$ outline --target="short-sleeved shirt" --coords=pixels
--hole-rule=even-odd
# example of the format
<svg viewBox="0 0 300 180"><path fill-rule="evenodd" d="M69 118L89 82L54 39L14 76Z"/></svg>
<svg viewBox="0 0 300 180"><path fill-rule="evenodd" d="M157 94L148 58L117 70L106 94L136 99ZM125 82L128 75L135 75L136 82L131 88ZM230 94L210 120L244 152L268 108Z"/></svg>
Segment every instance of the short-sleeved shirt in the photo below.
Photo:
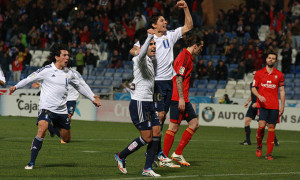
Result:
<svg viewBox="0 0 300 180"><path fill-rule="evenodd" d="M190 83L191 73L193 69L193 57L190 52L186 49L184 48L182 52L179 54L175 60L174 65L174 69L177 75L173 77L173 89L172 100L175 101L179 101L179 97L176 80L177 76L182 76L183 78L183 93L185 102L189 102L189 89Z"/></svg>
<svg viewBox="0 0 300 180"><path fill-rule="evenodd" d="M258 93L266 99L266 102L262 103L264 102L257 101L257 107L259 108L272 109L279 109L278 89L280 86L284 86L284 78L282 72L279 71L275 68L273 68L273 71L269 74L267 71L266 67L256 72L253 83L253 87L258 87Z"/></svg>

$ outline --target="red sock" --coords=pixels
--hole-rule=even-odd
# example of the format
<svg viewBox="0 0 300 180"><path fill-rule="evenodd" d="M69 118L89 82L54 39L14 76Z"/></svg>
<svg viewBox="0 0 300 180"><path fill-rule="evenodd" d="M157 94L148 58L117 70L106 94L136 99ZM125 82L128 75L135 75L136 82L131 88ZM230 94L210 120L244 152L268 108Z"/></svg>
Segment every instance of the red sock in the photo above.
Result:
<svg viewBox="0 0 300 180"><path fill-rule="evenodd" d="M268 131L267 146L267 155L272 153L272 152L274 145L275 133L275 129L274 127L270 127L269 129L268 127Z"/></svg>
<svg viewBox="0 0 300 180"><path fill-rule="evenodd" d="M264 135L265 131L265 127L261 127L259 126L257 130L256 139L257 137L257 146L261 148L262 146L262 142Z"/></svg>
<svg viewBox="0 0 300 180"><path fill-rule="evenodd" d="M181 140L175 152L178 155L182 155L182 152L184 148L188 143L192 137L194 133L194 132L191 128L187 128L184 132L182 136Z"/></svg>
<svg viewBox="0 0 300 180"><path fill-rule="evenodd" d="M164 153L168 158L169 152L173 144L174 140L175 132L170 130L167 130L164 140L163 154Z"/></svg>

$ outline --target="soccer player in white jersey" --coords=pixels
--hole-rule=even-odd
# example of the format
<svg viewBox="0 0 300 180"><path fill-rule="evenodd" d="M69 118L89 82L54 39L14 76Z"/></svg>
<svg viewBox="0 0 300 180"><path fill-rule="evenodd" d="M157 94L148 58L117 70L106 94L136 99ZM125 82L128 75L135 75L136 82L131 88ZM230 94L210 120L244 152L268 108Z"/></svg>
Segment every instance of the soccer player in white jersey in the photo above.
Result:
<svg viewBox="0 0 300 180"><path fill-rule="evenodd" d="M78 91L89 99L98 107L101 105L100 99L94 97L92 92L86 89L86 87L82 86L78 78L72 70L66 67L68 63L69 59L68 46L61 44L55 44L51 49L50 58L53 63L39 69L15 85L9 88L11 94L16 90L21 88L30 83L38 81L42 81L43 85L41 89L40 99L39 104L39 113L37 122L38 128L37 136L33 140L31 148L31 159L29 163L25 167L25 169L33 169L38 153L41 149L46 132L51 121L56 127L60 128L60 134L64 141L67 142L69 141L70 122L69 122L66 104L67 100L68 88L69 83L75 87Z"/></svg>
<svg viewBox="0 0 300 180"><path fill-rule="evenodd" d="M73 86L69 84L68 89L67 104L68 117L71 124L72 119L71 119L73 115L76 108L77 102L78 96L79 98L79 93ZM74 75L78 78L81 85L85 87L87 91L91 91L89 87L84 80L78 71L75 70L70 68L74 73ZM54 134L60 135L59 134L56 130L51 127L49 128L50 134L52 136L54 136ZM35 88L36 88L41 86L42 85L38 82L35 83L31 86ZM68 133L68 139L67 137L69 143L71 140L71 130L69 130ZM59 135L62 144L66 143L68 142L63 141L63 140ZM94 95L94 97L99 97L95 95Z"/></svg>
<svg viewBox="0 0 300 180"><path fill-rule="evenodd" d="M174 44L185 34L190 31L193 27L193 21L190 12L186 3L184 0L181 0L177 2L176 6L184 10L185 17L185 21L184 26L178 28L174 30L166 30L167 22L163 16L156 14L152 15L149 20L149 25L153 28L155 32L154 39L156 43L156 51L157 67L155 79L155 90L154 99L156 107L156 111L158 111L158 116L160 120L162 130L164 122L166 118L166 114L168 113L171 101L172 96L173 84L172 79L176 74L174 70L172 65L174 60L173 49ZM171 167L179 167L171 162L171 159L164 155L160 143L159 147L158 158L160 161L160 166ZM134 48L130 50L130 54L138 54L138 43L136 43Z"/></svg>
<svg viewBox="0 0 300 180"><path fill-rule="evenodd" d="M5 78L5 77L1 68L0 69L0 84L1 86L5 86L6 81Z"/></svg>
<svg viewBox="0 0 300 180"><path fill-rule="evenodd" d="M154 88L155 70L156 63L155 58L156 47L155 46L155 42L153 38L154 30L149 28L148 32L148 36L145 42L141 48L139 55L133 58L134 65L133 66L134 78L131 84L131 101L129 106L130 114L133 123L140 133L140 136L132 141L125 149L120 152L115 154L114 157L118 164L118 169L124 174L128 174L125 165L125 160L127 156L136 151L141 147L148 144L148 148L147 152L145 165L141 175L148 176L156 177L161 176L154 172L152 168L152 163L154 162L154 158L158 148L159 141L161 134L160 127L160 123L155 111L153 99Z"/></svg>

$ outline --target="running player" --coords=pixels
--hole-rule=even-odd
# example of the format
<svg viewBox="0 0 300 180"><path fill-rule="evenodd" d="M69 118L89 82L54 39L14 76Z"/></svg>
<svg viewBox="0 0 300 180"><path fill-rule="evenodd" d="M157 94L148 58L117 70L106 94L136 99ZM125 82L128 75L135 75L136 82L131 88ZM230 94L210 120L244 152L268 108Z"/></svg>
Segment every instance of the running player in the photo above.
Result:
<svg viewBox="0 0 300 180"><path fill-rule="evenodd" d="M156 47L154 39L153 40L154 30L152 29L148 29L148 36L145 42L140 51L139 55L133 58L134 65L133 66L134 75L134 79L131 84L131 101L129 106L130 114L133 123L140 133L140 136L131 142L125 149L120 152L115 154L114 157L118 164L118 169L124 174L128 174L125 165L125 160L127 156L136 151L141 147L148 144L148 148L147 152L145 165L141 175L148 176L157 177L161 176L154 172L152 168L152 163L154 162L154 158L158 148L159 141L161 134L160 127L160 123L158 118L155 112L153 100L154 86L155 70L156 62L155 57Z"/></svg>
<svg viewBox="0 0 300 180"><path fill-rule="evenodd" d="M80 83L74 72L66 67L68 63L69 59L68 46L61 44L55 44L51 49L50 57L52 64L46 66L41 68L16 84L16 85L9 88L11 94L16 90L19 89L32 82L42 81L43 85L41 89L40 99L39 106L39 113L37 122L38 128L37 136L33 140L31 148L31 159L29 163L25 167L25 169L33 169L38 153L41 149L46 132L51 121L56 127L60 128L60 134L64 141L67 142L71 139L69 139L70 124L67 113L66 102L67 102L68 86L69 83L75 87L78 91L89 99L98 107L101 105L100 99L93 97L94 94L89 91L84 87Z"/></svg>
<svg viewBox="0 0 300 180"><path fill-rule="evenodd" d="M284 110L285 101L284 78L282 72L278 71L274 66L277 61L277 53L269 53L266 59L266 67L256 72L256 74L254 78L252 90L253 94L257 97L257 103L259 119L259 126L257 130L257 144L258 146L256 152L256 157L261 157L262 153L262 142L264 135L264 129L267 124L268 130L267 147L266 160L273 160L273 156L271 155L273 148L274 144L275 132L275 127L279 117L283 114ZM281 104L280 109L279 106L278 90L279 88Z"/></svg>
<svg viewBox="0 0 300 180"><path fill-rule="evenodd" d="M174 77L175 73L172 65L174 60L173 53L173 47L176 42L185 34L190 31L193 27L193 20L187 5L184 0L179 0L176 5L179 8L184 10L185 17L185 21L184 26L178 28L174 30L166 30L167 22L164 17L158 14L152 15L149 20L149 25L153 28L155 32L154 39L156 43L156 51L157 67L155 79L154 99L155 103L156 111L158 112L158 116L160 120L162 130L165 119L170 107L171 100L172 96L173 85L172 78ZM178 167L178 165L174 165L168 157L164 155L161 146L161 138L160 141L158 154L158 158L160 161L160 166L171 167ZM138 55L138 43L136 43L134 47L130 52Z"/></svg>
<svg viewBox="0 0 300 180"><path fill-rule="evenodd" d="M188 143L199 126L196 114L189 100L189 91L191 74L193 69L193 56L198 56L203 46L203 42L199 37L195 36L190 36L186 42L187 48L180 53L175 60L174 65L174 69L177 75L173 77L173 91L171 104L170 111L170 124L165 136L163 152L167 157L169 154L169 152L173 144L175 135L179 128L182 120L186 120L190 126L184 131L181 140L176 150L172 155L172 159L184 166L191 166L184 158L182 154L184 148Z"/></svg>
<svg viewBox="0 0 300 180"><path fill-rule="evenodd" d="M68 88L67 104L68 117L71 124L72 119L71 119L73 115L76 108L77 100L79 96L79 92L71 85L69 83ZM84 80L78 71L75 70L70 68L74 73L74 75L78 78L81 85L85 87L87 91L91 91L89 87ZM53 132L57 130L53 129L51 129L51 126L49 129L50 135L53 137L56 133L58 136L58 133ZM33 84L32 83L32 87L37 88L41 86L42 85L38 82L37 82ZM68 135L69 143L71 140L71 131L68 131ZM63 140L60 136L61 143L68 143L64 141ZM95 95L93 96L98 98L98 96Z"/></svg>

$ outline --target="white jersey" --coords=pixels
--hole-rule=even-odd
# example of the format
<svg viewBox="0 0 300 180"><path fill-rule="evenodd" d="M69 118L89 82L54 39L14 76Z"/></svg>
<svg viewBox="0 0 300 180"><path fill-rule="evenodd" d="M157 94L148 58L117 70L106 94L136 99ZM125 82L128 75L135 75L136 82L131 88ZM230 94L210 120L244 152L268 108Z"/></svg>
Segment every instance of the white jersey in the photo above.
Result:
<svg viewBox="0 0 300 180"><path fill-rule="evenodd" d="M29 83L38 81L42 81L42 84L39 105L39 109L45 109L55 113L62 114L67 114L67 109L66 105L68 92L69 82L73 86L82 94L92 101L95 101L94 94L87 90L86 87L82 86L78 77L75 75L74 70L67 68L61 69L57 69L53 63L39 69L35 72L30 75L25 79L21 80L20 82L15 85L16 89L22 88Z"/></svg>
<svg viewBox="0 0 300 180"><path fill-rule="evenodd" d="M1 68L0 69L0 80L4 82L5 84L6 82L5 77Z"/></svg>
<svg viewBox="0 0 300 180"><path fill-rule="evenodd" d="M71 85L69 83L69 90L68 92L67 101L75 101L77 100L79 96L79 92ZM74 74L78 79L80 83L89 93L93 93L90 88L86 83L79 72L71 68L70 67L71 72L72 70Z"/></svg>
<svg viewBox="0 0 300 180"><path fill-rule="evenodd" d="M147 52L150 42L153 37L153 35L148 34L148 36L143 46L142 47L138 56L136 56L132 59L134 63L133 66L133 72L134 78L131 85L132 88L131 93L131 99L141 101L153 101L154 83L155 74L154 65L155 61L147 56Z"/></svg>
<svg viewBox="0 0 300 180"><path fill-rule="evenodd" d="M156 37L158 36L154 35L154 39L156 43L156 52L157 68L156 73L155 80L171 80L176 74L176 73L173 68L172 63L173 65L174 57L173 48L176 42L181 38L182 38L182 31L181 27L177 28L178 29L167 31L163 36L159 37ZM138 42L137 42L133 45L139 47L140 47L140 43Z"/></svg>

